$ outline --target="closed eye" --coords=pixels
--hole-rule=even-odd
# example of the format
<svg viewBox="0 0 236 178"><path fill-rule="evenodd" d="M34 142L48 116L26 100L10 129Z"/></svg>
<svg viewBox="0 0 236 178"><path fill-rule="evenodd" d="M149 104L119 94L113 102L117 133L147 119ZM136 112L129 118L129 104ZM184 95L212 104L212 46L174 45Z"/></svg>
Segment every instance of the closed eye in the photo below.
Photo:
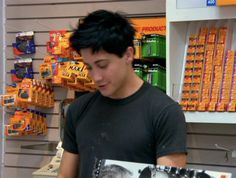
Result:
<svg viewBox="0 0 236 178"><path fill-rule="evenodd" d="M102 69L104 69L108 66L107 62L106 64L98 64L98 67Z"/></svg>
<svg viewBox="0 0 236 178"><path fill-rule="evenodd" d="M105 60L100 60L96 62L97 67L101 68L99 69L103 69L107 68L107 67L109 63L109 61L104 59Z"/></svg>

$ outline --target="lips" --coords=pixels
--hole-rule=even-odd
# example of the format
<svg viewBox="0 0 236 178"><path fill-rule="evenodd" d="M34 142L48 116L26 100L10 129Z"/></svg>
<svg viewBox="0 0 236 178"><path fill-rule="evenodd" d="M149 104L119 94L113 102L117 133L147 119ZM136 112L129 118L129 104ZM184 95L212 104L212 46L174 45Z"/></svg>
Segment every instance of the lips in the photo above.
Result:
<svg viewBox="0 0 236 178"><path fill-rule="evenodd" d="M103 89L108 85L99 85L98 87L101 89Z"/></svg>

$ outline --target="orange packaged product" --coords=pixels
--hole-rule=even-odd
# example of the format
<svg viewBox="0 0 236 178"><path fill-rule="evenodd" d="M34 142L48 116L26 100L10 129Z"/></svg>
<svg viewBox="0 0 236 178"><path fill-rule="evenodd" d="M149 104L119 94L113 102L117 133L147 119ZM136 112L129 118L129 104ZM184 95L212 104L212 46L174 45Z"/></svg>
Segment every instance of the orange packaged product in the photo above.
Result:
<svg viewBox="0 0 236 178"><path fill-rule="evenodd" d="M40 65L40 75L42 79L52 79L52 67L51 63L44 63Z"/></svg>
<svg viewBox="0 0 236 178"><path fill-rule="evenodd" d="M216 110L216 111L221 112L227 111L226 110L225 105L226 107L225 103L220 102L222 103L217 103Z"/></svg>
<svg viewBox="0 0 236 178"><path fill-rule="evenodd" d="M198 99L199 95L199 91L192 91L190 95L190 98L193 99Z"/></svg>
<svg viewBox="0 0 236 178"><path fill-rule="evenodd" d="M47 128L46 114L42 114L43 120L43 122L41 126L43 133L43 135L46 135L48 131Z"/></svg>
<svg viewBox="0 0 236 178"><path fill-rule="evenodd" d="M227 27L221 27L219 30L219 36L217 42L217 43L222 44L224 44L226 40L226 37L228 29Z"/></svg>
<svg viewBox="0 0 236 178"><path fill-rule="evenodd" d="M37 123L36 116L37 118L36 113L37 112L33 110L29 110L29 111L32 115L31 123L32 131L31 135L36 135L36 129Z"/></svg>
<svg viewBox="0 0 236 178"><path fill-rule="evenodd" d="M200 84L198 83L193 83L191 87L191 90L195 91L199 91L200 89Z"/></svg>
<svg viewBox="0 0 236 178"><path fill-rule="evenodd" d="M210 102L208 106L208 111L212 111L210 112L216 111L216 102Z"/></svg>
<svg viewBox="0 0 236 178"><path fill-rule="evenodd" d="M209 51L213 53L214 53L215 45L213 44L208 44L207 43L206 48L207 53Z"/></svg>
<svg viewBox="0 0 236 178"><path fill-rule="evenodd" d="M190 83L192 83L192 77L188 76L185 76L184 78L184 82L185 84Z"/></svg>
<svg viewBox="0 0 236 178"><path fill-rule="evenodd" d="M50 93L49 88L47 84L44 84L44 88L43 101L42 105L47 108L49 108L49 101L50 103L49 99L49 95Z"/></svg>
<svg viewBox="0 0 236 178"><path fill-rule="evenodd" d="M185 76L192 76L193 74L193 70L191 69L186 69L185 72Z"/></svg>
<svg viewBox="0 0 236 178"><path fill-rule="evenodd" d="M205 60L210 63L213 63L213 54L212 54L208 52L207 54L206 52L206 58L205 56L206 59Z"/></svg>
<svg viewBox="0 0 236 178"><path fill-rule="evenodd" d="M52 79L52 84L57 85L61 85L62 83L62 77L61 79L62 74L62 70L63 66L62 67L61 63L52 63L52 70L53 74Z"/></svg>
<svg viewBox="0 0 236 178"><path fill-rule="evenodd" d="M183 87L183 91L189 91L191 88L191 83L184 83Z"/></svg>
<svg viewBox="0 0 236 178"><path fill-rule="evenodd" d="M200 35L198 39L197 45L205 45L206 41L206 36L204 35Z"/></svg>
<svg viewBox="0 0 236 178"><path fill-rule="evenodd" d="M193 61L195 57L195 55L193 54L188 54L187 57L188 62L189 61Z"/></svg>
<svg viewBox="0 0 236 178"><path fill-rule="evenodd" d="M183 91L182 94L182 98L185 99L189 98L190 96L190 92L188 91Z"/></svg>
<svg viewBox="0 0 236 178"><path fill-rule="evenodd" d="M215 59L214 61L214 65L222 65L223 63L224 62L220 59Z"/></svg>
<svg viewBox="0 0 236 178"><path fill-rule="evenodd" d="M193 78L192 82L195 83L200 83L201 81L201 77L199 76L193 76Z"/></svg>
<svg viewBox="0 0 236 178"><path fill-rule="evenodd" d="M6 125L5 128L5 134L8 136L16 136L27 135L31 132L32 132L31 122L30 115L26 112L20 111L16 111L13 117L9 119L11 120L10 121L9 125Z"/></svg>
<svg viewBox="0 0 236 178"><path fill-rule="evenodd" d="M38 122L37 120L38 124L37 122L38 126L38 131L37 135L45 135L47 133L47 129L46 118L45 114L41 113L39 113Z"/></svg>
<svg viewBox="0 0 236 178"><path fill-rule="evenodd" d="M200 102L198 105L197 110L200 111L206 111L207 105L207 103L205 102Z"/></svg>
<svg viewBox="0 0 236 178"><path fill-rule="evenodd" d="M205 47L203 46L197 46L196 49L196 53L204 53L205 49Z"/></svg>
<svg viewBox="0 0 236 178"><path fill-rule="evenodd" d="M194 66L194 61L186 61L185 68L187 69L195 67Z"/></svg>
<svg viewBox="0 0 236 178"><path fill-rule="evenodd" d="M212 65L205 65L205 73L209 73L208 74L212 73L213 67Z"/></svg>
<svg viewBox="0 0 236 178"><path fill-rule="evenodd" d="M32 80L30 79L24 78L26 79L23 79L21 84L19 88L18 95L18 101L21 102L26 103L30 103L32 100Z"/></svg>
<svg viewBox="0 0 236 178"><path fill-rule="evenodd" d="M198 61L203 61L204 59L204 54L200 53L197 53L195 57L195 60Z"/></svg>
<svg viewBox="0 0 236 178"><path fill-rule="evenodd" d="M32 81L32 104L35 105L36 103L36 97L37 93L36 95L37 87L36 82L34 78Z"/></svg>
<svg viewBox="0 0 236 178"><path fill-rule="evenodd" d="M216 42L217 28L213 27L212 27L209 32L207 42L208 44L215 43Z"/></svg>
<svg viewBox="0 0 236 178"><path fill-rule="evenodd" d="M231 112L235 112L236 110L236 101L232 102L230 102L227 107L227 111Z"/></svg>
<svg viewBox="0 0 236 178"><path fill-rule="evenodd" d="M189 45L193 46L197 44L197 35L193 34L191 36L190 34L189 41Z"/></svg>
<svg viewBox="0 0 236 178"><path fill-rule="evenodd" d="M193 75L196 76L201 76L202 72L202 68L196 68L195 70L194 68Z"/></svg>
<svg viewBox="0 0 236 178"><path fill-rule="evenodd" d="M217 45L216 56L219 57L223 57L224 55L224 48Z"/></svg>
<svg viewBox="0 0 236 178"><path fill-rule="evenodd" d="M211 73L204 73L203 77L204 79L204 81L211 81L212 76Z"/></svg>
<svg viewBox="0 0 236 178"><path fill-rule="evenodd" d="M180 106L181 106L183 111L186 111L187 110L188 100L189 99L182 99L181 103L180 101Z"/></svg>
<svg viewBox="0 0 236 178"><path fill-rule="evenodd" d="M43 85L41 81L38 81L37 86L38 86L37 89L37 100L36 105L38 106L42 106L43 100Z"/></svg>
<svg viewBox="0 0 236 178"><path fill-rule="evenodd" d="M37 110L35 113L34 123L35 121L34 133L35 135L39 135L40 131L39 121L41 117L40 114L39 110L38 112Z"/></svg>
<svg viewBox="0 0 236 178"><path fill-rule="evenodd" d="M188 46L187 53L189 54L191 54L195 53L196 49L194 46Z"/></svg>
<svg viewBox="0 0 236 178"><path fill-rule="evenodd" d="M207 94L208 95L210 91L210 89L206 87L202 89L202 93Z"/></svg>
<svg viewBox="0 0 236 178"><path fill-rule="evenodd" d="M44 107L48 107L48 102L47 93L47 89L46 84L42 82L41 85L42 83L42 96L41 100L42 98L41 102L41 106Z"/></svg>
<svg viewBox="0 0 236 178"><path fill-rule="evenodd" d="M201 61L196 61L194 65L195 68L202 68L203 64L203 62Z"/></svg>
<svg viewBox="0 0 236 178"><path fill-rule="evenodd" d="M208 94L201 93L201 96L200 97L202 102L204 102L208 103L210 99Z"/></svg>
<svg viewBox="0 0 236 178"><path fill-rule="evenodd" d="M3 106L17 106L17 98L18 90L19 90L17 85L9 85L8 87L7 85L5 89L6 93L5 95L0 95L1 99L0 97L1 104L0 105Z"/></svg>
<svg viewBox="0 0 236 178"><path fill-rule="evenodd" d="M0 95L0 106L14 106L16 102L16 95Z"/></svg>
<svg viewBox="0 0 236 178"><path fill-rule="evenodd" d="M60 63L61 67L60 65L61 69L60 67L61 73L59 73L61 78L64 79L69 80L70 79L70 75L71 75L70 71L68 70L69 62L63 62L65 63Z"/></svg>
<svg viewBox="0 0 236 178"><path fill-rule="evenodd" d="M190 100L187 106L187 110L190 111L196 111L197 109L198 104L197 100Z"/></svg>
<svg viewBox="0 0 236 178"><path fill-rule="evenodd" d="M199 33L203 35L204 34L205 36L208 32L208 28L206 27L201 27L199 31Z"/></svg>

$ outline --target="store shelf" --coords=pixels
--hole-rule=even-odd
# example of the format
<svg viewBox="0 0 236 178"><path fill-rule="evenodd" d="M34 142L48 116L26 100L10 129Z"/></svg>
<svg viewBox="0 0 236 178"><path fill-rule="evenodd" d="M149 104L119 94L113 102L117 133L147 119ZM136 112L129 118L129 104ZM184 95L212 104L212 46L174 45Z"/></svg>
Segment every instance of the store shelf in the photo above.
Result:
<svg viewBox="0 0 236 178"><path fill-rule="evenodd" d="M235 14L236 6L218 7L217 6L211 7L207 7L204 3L207 1L196 1L192 0L188 1L180 0L167 0L167 35L167 52L166 56L167 94L171 96L175 100L179 101L181 97L183 81L185 63L187 51L187 45L190 34L197 34L200 27L203 26L209 27L214 26L218 28L225 25L228 29L228 37L229 39L226 45L226 50L236 50L236 18ZM185 112L186 120L187 123L201 123L224 124L236 124L236 112Z"/></svg>
<svg viewBox="0 0 236 178"><path fill-rule="evenodd" d="M229 112L185 112L186 122L189 123L205 123L222 124L236 124L236 113L232 112L233 113Z"/></svg>

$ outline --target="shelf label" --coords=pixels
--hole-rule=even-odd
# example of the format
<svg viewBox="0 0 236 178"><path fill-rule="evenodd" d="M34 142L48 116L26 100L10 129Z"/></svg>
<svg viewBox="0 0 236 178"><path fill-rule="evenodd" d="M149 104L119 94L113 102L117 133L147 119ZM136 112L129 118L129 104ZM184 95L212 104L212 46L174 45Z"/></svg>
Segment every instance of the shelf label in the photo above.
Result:
<svg viewBox="0 0 236 178"><path fill-rule="evenodd" d="M207 0L207 6L216 6L216 0Z"/></svg>

